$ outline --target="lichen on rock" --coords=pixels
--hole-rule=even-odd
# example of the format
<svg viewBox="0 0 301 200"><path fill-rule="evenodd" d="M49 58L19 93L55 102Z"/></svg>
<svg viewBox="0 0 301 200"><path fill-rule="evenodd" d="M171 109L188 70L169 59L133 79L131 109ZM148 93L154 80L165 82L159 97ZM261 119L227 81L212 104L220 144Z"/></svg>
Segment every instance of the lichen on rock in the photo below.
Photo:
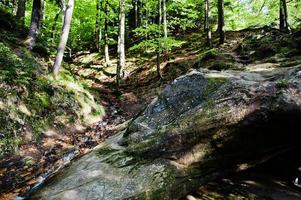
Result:
<svg viewBox="0 0 301 200"><path fill-rule="evenodd" d="M235 170L241 170L243 165L245 169L254 162L254 158L263 157L273 149L282 146L299 144L299 134L292 129L301 122L301 91L300 78L301 66L260 72L246 72L228 71L220 72L207 70L193 71L177 79L164 89L160 95L147 107L145 111L130 123L127 130L112 137L93 151L73 163L39 190L32 195L31 199L167 199L176 199L206 182Z"/></svg>

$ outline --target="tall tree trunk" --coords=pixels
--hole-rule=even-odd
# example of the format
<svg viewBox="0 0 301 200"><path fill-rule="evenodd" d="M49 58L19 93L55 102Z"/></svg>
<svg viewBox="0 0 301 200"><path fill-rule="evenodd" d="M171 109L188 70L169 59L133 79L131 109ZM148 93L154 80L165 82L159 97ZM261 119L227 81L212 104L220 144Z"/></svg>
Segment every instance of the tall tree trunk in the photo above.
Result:
<svg viewBox="0 0 301 200"><path fill-rule="evenodd" d="M210 4L210 0L205 0L205 24L206 40L206 46L211 47L212 47L212 38L210 26L210 19L211 15Z"/></svg>
<svg viewBox="0 0 301 200"><path fill-rule="evenodd" d="M28 46L29 44L29 49L32 50L35 45L36 41L36 39L38 32L40 28L41 22L43 15L43 0L33 0L32 12L31 19L31 23L27 40Z"/></svg>
<svg viewBox="0 0 301 200"><path fill-rule="evenodd" d="M24 27L25 23L25 18L26 4L26 0L18 0L18 5L17 12L16 14L17 18L20 22L21 27Z"/></svg>
<svg viewBox="0 0 301 200"><path fill-rule="evenodd" d="M219 42L220 44L224 44L225 40L225 32L224 28L225 24L224 19L224 0L218 0L218 28L219 38Z"/></svg>
<svg viewBox="0 0 301 200"><path fill-rule="evenodd" d="M119 87L121 78L121 74L125 66L125 0L119 0L119 9L120 7L119 16L119 32L118 41L117 64L117 68L116 73L117 71L116 81L117 87Z"/></svg>
<svg viewBox="0 0 301 200"><path fill-rule="evenodd" d="M288 14L287 9L286 0L280 0L280 8L279 12L280 26L280 30L284 32L290 33L291 32L288 22Z"/></svg>
<svg viewBox="0 0 301 200"><path fill-rule="evenodd" d="M74 6L74 0L69 0L67 5L64 17L64 22L62 28L62 32L60 42L58 46L57 53L57 54L53 68L53 72L56 76L58 74L59 70L60 69L64 54L64 50L65 50L68 39L69 34L71 26L72 17ZM63 1L65 0L61 0Z"/></svg>
<svg viewBox="0 0 301 200"><path fill-rule="evenodd" d="M138 0L134 0L134 6L135 20L135 28L139 27L138 26L139 21L138 17L139 19L138 10Z"/></svg>
<svg viewBox="0 0 301 200"><path fill-rule="evenodd" d="M139 4L140 2L139 7L139 11L138 9L139 17L139 24L142 25L143 25L143 23L144 17L143 19L144 15L144 12L143 14L142 10L144 7L146 3L144 3L144 0L139 0Z"/></svg>
<svg viewBox="0 0 301 200"><path fill-rule="evenodd" d="M161 33L162 17L162 0L158 0L158 29L159 29L158 33L158 37L157 40L158 38L157 54L157 74L158 78L162 79L161 71L160 67L161 63L160 60L161 54L160 56L161 52L161 45L160 41L161 37Z"/></svg>
<svg viewBox="0 0 301 200"><path fill-rule="evenodd" d="M101 33L100 22L100 13L101 9L99 8L101 8L100 4L100 0L96 0L96 15L95 30L95 47L98 52L99 52L100 48L100 39L101 41L100 37Z"/></svg>
<svg viewBox="0 0 301 200"><path fill-rule="evenodd" d="M17 0L12 0L12 5L13 3L12 7L13 5L12 11L12 15L15 16L16 16L17 11L18 7L18 3Z"/></svg>
<svg viewBox="0 0 301 200"><path fill-rule="evenodd" d="M168 34L167 24L167 20L166 5L166 0L161 1L163 2L163 26L164 34L164 38L167 38Z"/></svg>
<svg viewBox="0 0 301 200"><path fill-rule="evenodd" d="M106 0L105 3L105 24L104 31L105 37L104 35L105 39L104 37L105 43L105 58L106 66L110 65L109 49L108 40L109 40L108 35L108 28L109 12L109 7L108 0Z"/></svg>

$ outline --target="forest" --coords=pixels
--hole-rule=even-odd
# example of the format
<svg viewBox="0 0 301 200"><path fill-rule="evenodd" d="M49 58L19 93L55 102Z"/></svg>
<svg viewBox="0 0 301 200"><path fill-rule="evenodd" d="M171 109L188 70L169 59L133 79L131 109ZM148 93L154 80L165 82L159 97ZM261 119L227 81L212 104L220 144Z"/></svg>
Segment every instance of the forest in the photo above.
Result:
<svg viewBox="0 0 301 200"><path fill-rule="evenodd" d="M122 200L135 199L158 200L301 200L301 163L300 150L301 140L299 128L301 121L301 0L295 0L0 0L0 200L44 199L49 200L83 200L87 199Z"/></svg>

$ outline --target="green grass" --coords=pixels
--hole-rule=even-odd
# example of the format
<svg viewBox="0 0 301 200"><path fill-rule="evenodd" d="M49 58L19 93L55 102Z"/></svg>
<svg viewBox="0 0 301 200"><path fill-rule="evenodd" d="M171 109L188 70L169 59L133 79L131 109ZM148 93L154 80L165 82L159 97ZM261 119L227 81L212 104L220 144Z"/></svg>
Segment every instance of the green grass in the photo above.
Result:
<svg viewBox="0 0 301 200"><path fill-rule="evenodd" d="M86 88L82 82L75 77L68 71L63 69L59 76L55 78L48 74L47 66L36 59L24 48L20 47L16 50L12 50L9 45L0 42L0 156L10 152L21 144L31 141L24 140L24 135L31 134L36 142L43 136L43 134L48 128L55 127L63 127L69 124L78 124L86 126L100 120L104 114L104 110L102 106L97 103L90 91ZM18 52L17 55L14 51Z"/></svg>

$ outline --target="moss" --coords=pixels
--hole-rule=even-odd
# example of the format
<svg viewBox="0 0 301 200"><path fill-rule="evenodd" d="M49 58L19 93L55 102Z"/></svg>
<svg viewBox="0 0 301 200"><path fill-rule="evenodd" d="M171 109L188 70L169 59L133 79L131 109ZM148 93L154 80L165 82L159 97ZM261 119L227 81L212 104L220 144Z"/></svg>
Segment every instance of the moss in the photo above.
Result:
<svg viewBox="0 0 301 200"><path fill-rule="evenodd" d="M276 57L269 57L263 60L265 61L262 62L271 63L278 63L278 61Z"/></svg>
<svg viewBox="0 0 301 200"><path fill-rule="evenodd" d="M106 156L108 156L114 153L118 152L118 150L111 148L107 146L103 147L97 150L97 154L101 157Z"/></svg>
<svg viewBox="0 0 301 200"><path fill-rule="evenodd" d="M144 138L139 141L139 143L131 141L124 141L129 145L126 151L128 154L132 154L139 157L155 157L159 155L165 151L164 149L168 149L168 145L175 145L177 142L176 138L180 137L182 139L178 142L185 141L187 143L191 142L191 144L196 141L197 137L199 137L198 133L198 127L206 127L206 123L213 117L211 116L217 115L219 111L215 110L215 103L213 95L218 88L225 84L226 80L225 78L208 78L208 85L202 97L201 109L196 112L188 112L179 117L176 121L166 126L161 127L154 131L151 135ZM172 141L169 137L173 137Z"/></svg>
<svg viewBox="0 0 301 200"><path fill-rule="evenodd" d="M283 55L287 57L291 57L293 56L300 55L300 51L297 43L298 37L294 37L291 35L283 33L277 30L269 30L268 32L256 35L253 35L246 37L240 46L237 50L241 55L245 55L250 56L252 60L260 60L268 58L273 56L277 54L279 55Z"/></svg>
<svg viewBox="0 0 301 200"><path fill-rule="evenodd" d="M281 67L283 68L296 66L301 64L301 61L299 60L292 60L294 61L289 61L281 63L280 66Z"/></svg>
<svg viewBox="0 0 301 200"><path fill-rule="evenodd" d="M35 58L24 48L20 48L20 56L15 54L8 45L0 42L0 111L0 133L5 134L2 138L0 137L1 142L0 147L0 156L8 152L18 146L22 140L23 131L26 126L31 127L35 140L39 140L42 136L44 131L53 126L60 127L75 123L85 126L100 120L104 114L104 109L94 98L89 89L83 86L83 83L66 70L63 70L56 80L52 75L47 75L47 66L43 63Z"/></svg>
<svg viewBox="0 0 301 200"><path fill-rule="evenodd" d="M205 51L201 53L200 58L201 62L205 62L209 60L217 58L219 55L219 54L218 50L214 48L215 49L210 49Z"/></svg>
<svg viewBox="0 0 301 200"><path fill-rule="evenodd" d="M208 83L208 85L205 92L204 91L204 95L203 98L205 102L211 101L210 100L210 98L213 93L219 88L226 83L227 79L222 77L214 77L216 78L209 77L208 79L207 77Z"/></svg>
<svg viewBox="0 0 301 200"><path fill-rule="evenodd" d="M284 80L280 80L276 82L276 87L281 90L281 89L285 89L289 87L288 86L289 82L287 80L283 79Z"/></svg>
<svg viewBox="0 0 301 200"><path fill-rule="evenodd" d="M209 67L209 69L214 70L220 71L225 70L231 69L232 67L232 65L223 61L218 61L214 63Z"/></svg>

